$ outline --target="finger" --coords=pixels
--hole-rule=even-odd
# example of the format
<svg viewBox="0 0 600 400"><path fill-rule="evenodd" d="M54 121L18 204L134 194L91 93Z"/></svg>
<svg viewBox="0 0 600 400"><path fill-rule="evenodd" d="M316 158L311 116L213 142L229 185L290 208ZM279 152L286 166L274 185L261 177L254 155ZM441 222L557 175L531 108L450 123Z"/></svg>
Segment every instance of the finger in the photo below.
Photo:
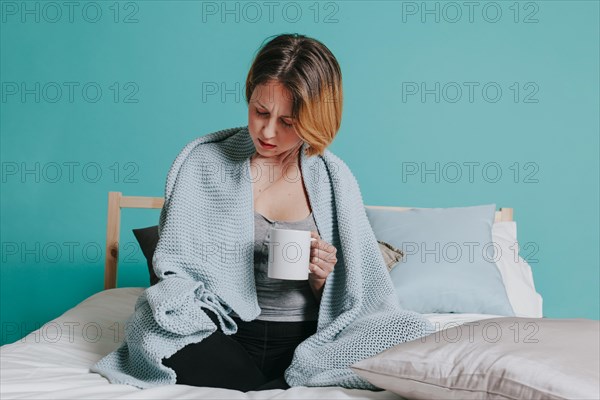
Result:
<svg viewBox="0 0 600 400"><path fill-rule="evenodd" d="M325 250L321 248L317 247L313 247L311 250L311 257L316 257L322 260L332 263L336 260L336 254L335 252L331 252L326 249Z"/></svg>
<svg viewBox="0 0 600 400"><path fill-rule="evenodd" d="M325 258L326 254L330 253L333 247L326 242L322 240L317 239L313 241L311 241L311 252L315 254L312 255L322 255L322 258Z"/></svg>
<svg viewBox="0 0 600 400"><path fill-rule="evenodd" d="M319 266L316 264L310 263L309 268L310 272L315 276L320 279L325 279L328 275L328 273Z"/></svg>
<svg viewBox="0 0 600 400"><path fill-rule="evenodd" d="M315 241L311 242L311 247L312 247L316 248L325 252L329 252L334 253L335 251L335 247L323 240L316 239Z"/></svg>
<svg viewBox="0 0 600 400"><path fill-rule="evenodd" d="M326 275L327 275L332 272L334 267L337 260L334 258L331 260L324 259L317 256L315 256L311 258L310 262L315 265L319 267L321 270L325 271Z"/></svg>
<svg viewBox="0 0 600 400"><path fill-rule="evenodd" d="M310 231L311 233L311 238L321 239L320 238L320 236L317 231Z"/></svg>

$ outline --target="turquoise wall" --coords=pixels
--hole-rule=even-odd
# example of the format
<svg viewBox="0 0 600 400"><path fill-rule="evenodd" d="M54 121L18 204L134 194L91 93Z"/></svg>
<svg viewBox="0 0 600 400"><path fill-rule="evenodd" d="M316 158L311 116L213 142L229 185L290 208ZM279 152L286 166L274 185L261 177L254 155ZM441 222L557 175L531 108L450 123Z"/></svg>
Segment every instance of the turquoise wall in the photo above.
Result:
<svg viewBox="0 0 600 400"><path fill-rule="evenodd" d="M599 54L598 1L477 2L469 9L464 3L371 1L277 3L270 9L262 2L139 1L117 2L19 2L1 1L1 155L2 161L1 222L1 307L2 343L12 342L103 288L107 191L121 191L126 195L162 196L168 168L183 146L198 136L247 123L243 86L253 55L267 36L296 31L321 40L336 54L343 72L345 97L342 128L330 149L347 162L357 178L366 204L429 207L450 207L491 203L514 208L523 257L530 262L547 317L599 319ZM127 210L123 215L119 286L147 286L145 262L130 229L157 224L159 210Z"/></svg>

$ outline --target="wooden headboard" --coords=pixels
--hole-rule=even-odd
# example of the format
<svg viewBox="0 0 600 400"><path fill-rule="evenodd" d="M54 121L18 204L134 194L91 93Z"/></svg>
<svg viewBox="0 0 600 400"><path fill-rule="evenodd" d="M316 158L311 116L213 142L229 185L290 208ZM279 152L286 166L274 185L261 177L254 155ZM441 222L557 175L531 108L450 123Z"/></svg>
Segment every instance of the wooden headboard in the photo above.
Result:
<svg viewBox="0 0 600 400"><path fill-rule="evenodd" d="M104 289L111 289L116 287L116 282L119 250L121 209L124 208L137 208L160 209L164 203L164 198L160 197L132 196L125 196L120 192L108 192L108 210L105 259ZM513 221L513 208L500 208L495 215L495 221ZM375 209L384 209L401 211L405 211L415 207L372 206L365 205L366 208Z"/></svg>

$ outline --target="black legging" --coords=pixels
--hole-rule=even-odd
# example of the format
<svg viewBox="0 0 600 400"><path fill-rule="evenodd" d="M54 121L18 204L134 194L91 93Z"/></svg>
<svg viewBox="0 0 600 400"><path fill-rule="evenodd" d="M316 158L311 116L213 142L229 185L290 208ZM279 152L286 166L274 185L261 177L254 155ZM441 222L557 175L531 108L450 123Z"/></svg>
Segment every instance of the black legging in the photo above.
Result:
<svg viewBox="0 0 600 400"><path fill-rule="evenodd" d="M212 311L205 309L206 313L217 326L217 330L200 342L187 345L170 357L163 359L163 364L176 372L177 378L176 383L197 386L216 387L243 391L277 389L286 389L290 387L284 379L283 374L290 364L297 345L316 332L317 321L284 322L257 320L246 322L234 317L233 318L239 328L234 335L225 335L220 327L217 317Z"/></svg>

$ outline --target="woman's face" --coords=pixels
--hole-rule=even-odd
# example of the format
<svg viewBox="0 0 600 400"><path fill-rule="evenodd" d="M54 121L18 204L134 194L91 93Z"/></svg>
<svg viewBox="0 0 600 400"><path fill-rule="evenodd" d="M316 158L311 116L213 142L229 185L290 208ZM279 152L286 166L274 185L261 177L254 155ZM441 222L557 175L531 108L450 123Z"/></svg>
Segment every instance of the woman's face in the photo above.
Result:
<svg viewBox="0 0 600 400"><path fill-rule="evenodd" d="M257 151L260 156L268 158L274 157L281 160L287 155L299 149L303 143L302 139L298 136L295 130L295 122L292 118L292 102L291 93L280 82L271 81L257 86L253 92L248 109L248 129ZM262 143L275 145L276 147L266 146Z"/></svg>

